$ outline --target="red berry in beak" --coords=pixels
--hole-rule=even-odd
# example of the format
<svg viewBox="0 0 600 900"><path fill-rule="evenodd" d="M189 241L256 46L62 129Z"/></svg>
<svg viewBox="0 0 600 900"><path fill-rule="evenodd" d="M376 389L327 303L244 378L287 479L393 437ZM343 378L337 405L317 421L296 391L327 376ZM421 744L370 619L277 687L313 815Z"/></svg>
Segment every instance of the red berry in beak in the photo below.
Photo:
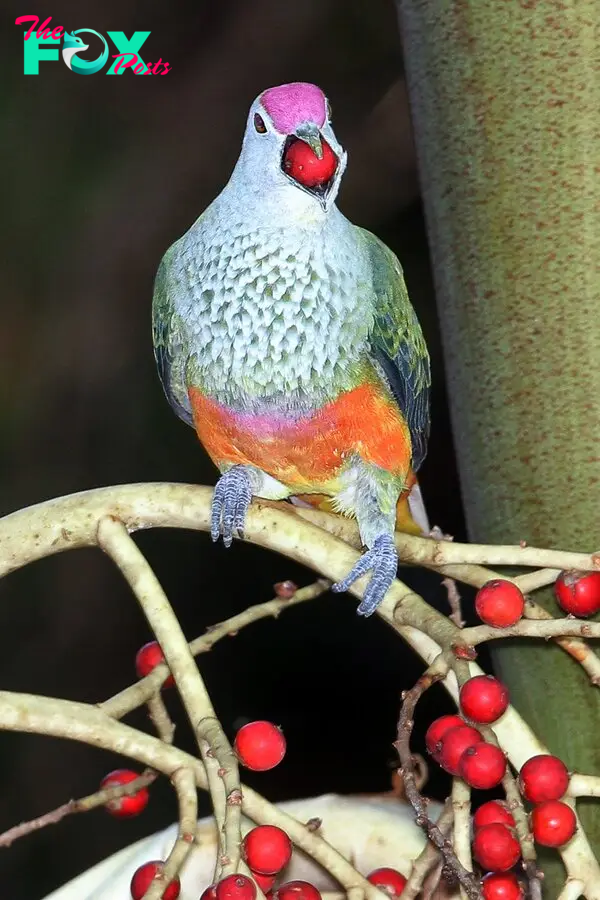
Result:
<svg viewBox="0 0 600 900"><path fill-rule="evenodd" d="M311 147L301 139L293 140L284 152L283 161L283 171L304 187L311 188L322 186L332 178L336 170L338 161L337 157L326 140L322 137L322 146L323 154L321 159L318 158Z"/></svg>

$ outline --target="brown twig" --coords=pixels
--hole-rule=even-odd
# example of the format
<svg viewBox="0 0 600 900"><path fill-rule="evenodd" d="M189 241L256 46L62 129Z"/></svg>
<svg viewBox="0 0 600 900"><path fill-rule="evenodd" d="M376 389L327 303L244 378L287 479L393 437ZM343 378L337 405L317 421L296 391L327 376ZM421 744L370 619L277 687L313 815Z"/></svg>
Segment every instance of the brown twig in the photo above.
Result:
<svg viewBox="0 0 600 900"><path fill-rule="evenodd" d="M190 642L189 647L193 657L207 652L219 641L226 637L234 636L243 628L264 618L271 617L277 618L284 610L319 597L329 589L331 582L325 579L318 580L298 590L292 598L275 597L265 603L254 605L222 622L209 627L204 635L199 636ZM159 665L147 676L101 704L101 708L116 718L121 718L148 700L158 689L170 672L165 663Z"/></svg>
<svg viewBox="0 0 600 900"><path fill-rule="evenodd" d="M284 598L277 596L267 602L252 606L230 618L207 629L207 633L193 640L189 646L194 655L208 652L214 644L225 637L234 635L243 627L267 617L277 617L286 609L320 596L329 589L330 581L319 579L312 584L297 590L293 597ZM162 740L169 744L173 742L175 727L168 713L162 695L158 689L170 673L166 664L161 664L148 676L103 703L98 707L118 718L147 701L150 719ZM9 846L18 839L45 827L59 822L68 815L89 811L103 805L110 800L132 795L142 787L151 784L159 775L154 770L148 769L137 780L126 785L118 785L76 800L72 800L32 820L12 827L0 835L0 848ZM134 695L139 696L139 703L132 699Z"/></svg>
<svg viewBox="0 0 600 900"><path fill-rule="evenodd" d="M463 628L465 623L462 617L461 597L455 579L447 577L442 580L441 584L446 588L448 600L451 611L448 618L459 628Z"/></svg>
<svg viewBox="0 0 600 900"><path fill-rule="evenodd" d="M445 677L449 669L449 663L445 654L440 654L419 679L413 688L405 692L398 721L397 738L395 745L401 761L401 772L404 782L407 797L416 814L416 823L424 829L429 839L441 852L447 865L456 876L470 900L481 900L480 884L475 876L464 867L457 857L452 843L435 822L430 819L427 809L427 802L416 787L412 754L410 748L410 738L414 723L413 720L416 704L426 690Z"/></svg>
<svg viewBox="0 0 600 900"><path fill-rule="evenodd" d="M70 800L53 810L31 820L12 827L0 835L0 848L9 848L14 841L50 825L56 824L69 815L90 811L118 799L135 794L142 788L149 786L158 777L158 773L152 769L147 769L136 779L126 784L109 787L76 800Z"/></svg>
<svg viewBox="0 0 600 900"><path fill-rule="evenodd" d="M414 860L411 871L405 886L402 891L402 900L415 900L422 888L427 875L433 870L440 858L440 849L428 839L424 848L418 857ZM438 828L446 839L451 829L454 815L450 799L447 799L441 813L436 822Z"/></svg>

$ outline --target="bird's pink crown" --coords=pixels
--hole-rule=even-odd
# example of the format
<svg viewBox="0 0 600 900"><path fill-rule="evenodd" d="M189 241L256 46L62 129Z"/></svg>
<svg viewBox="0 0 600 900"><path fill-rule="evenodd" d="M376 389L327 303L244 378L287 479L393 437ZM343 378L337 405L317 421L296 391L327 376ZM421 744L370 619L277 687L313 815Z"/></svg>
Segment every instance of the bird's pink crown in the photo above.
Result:
<svg viewBox="0 0 600 900"><path fill-rule="evenodd" d="M261 96L262 105L269 115L277 131L283 134L291 134L303 122L314 122L320 129L326 121L326 99L320 88L312 83L296 82L267 89Z"/></svg>

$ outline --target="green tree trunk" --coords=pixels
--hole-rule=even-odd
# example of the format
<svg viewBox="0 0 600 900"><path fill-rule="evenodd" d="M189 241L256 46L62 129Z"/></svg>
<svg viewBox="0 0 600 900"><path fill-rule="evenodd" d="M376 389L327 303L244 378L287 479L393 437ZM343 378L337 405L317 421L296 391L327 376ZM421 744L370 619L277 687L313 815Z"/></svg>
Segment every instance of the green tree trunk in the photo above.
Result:
<svg viewBox="0 0 600 900"><path fill-rule="evenodd" d="M398 0L415 136L434 267L456 446L470 538L477 541L537 544L590 551L600 548L600 0ZM497 647L494 660L519 709L544 740L571 768L600 774L600 696L576 664L556 647L520 644ZM579 809L597 855L600 851L600 805ZM538 598L547 608L556 610L550 591ZM556 897L555 872L547 871L554 885L545 896Z"/></svg>

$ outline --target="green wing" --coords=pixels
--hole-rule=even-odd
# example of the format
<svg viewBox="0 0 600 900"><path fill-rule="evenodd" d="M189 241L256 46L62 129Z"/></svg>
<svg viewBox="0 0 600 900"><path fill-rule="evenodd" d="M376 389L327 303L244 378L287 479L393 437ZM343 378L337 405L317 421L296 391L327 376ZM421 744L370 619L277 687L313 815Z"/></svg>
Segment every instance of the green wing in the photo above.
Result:
<svg viewBox="0 0 600 900"><path fill-rule="evenodd" d="M183 324L175 309L174 296L177 286L174 276L177 250L174 244L164 256L160 264L155 280L152 313L152 322L154 353L161 382L165 393L172 407L179 417L193 427L193 419L185 379L185 370L188 356Z"/></svg>
<svg viewBox="0 0 600 900"><path fill-rule="evenodd" d="M367 244L372 270L372 285L375 293L374 312L374 323L370 339L371 356L383 371L393 395L406 420L410 432L412 445L412 466L416 472L426 456L430 427L429 396L431 382L429 356L420 325L409 299L400 263L394 253L372 234L361 229L363 237Z"/></svg>

